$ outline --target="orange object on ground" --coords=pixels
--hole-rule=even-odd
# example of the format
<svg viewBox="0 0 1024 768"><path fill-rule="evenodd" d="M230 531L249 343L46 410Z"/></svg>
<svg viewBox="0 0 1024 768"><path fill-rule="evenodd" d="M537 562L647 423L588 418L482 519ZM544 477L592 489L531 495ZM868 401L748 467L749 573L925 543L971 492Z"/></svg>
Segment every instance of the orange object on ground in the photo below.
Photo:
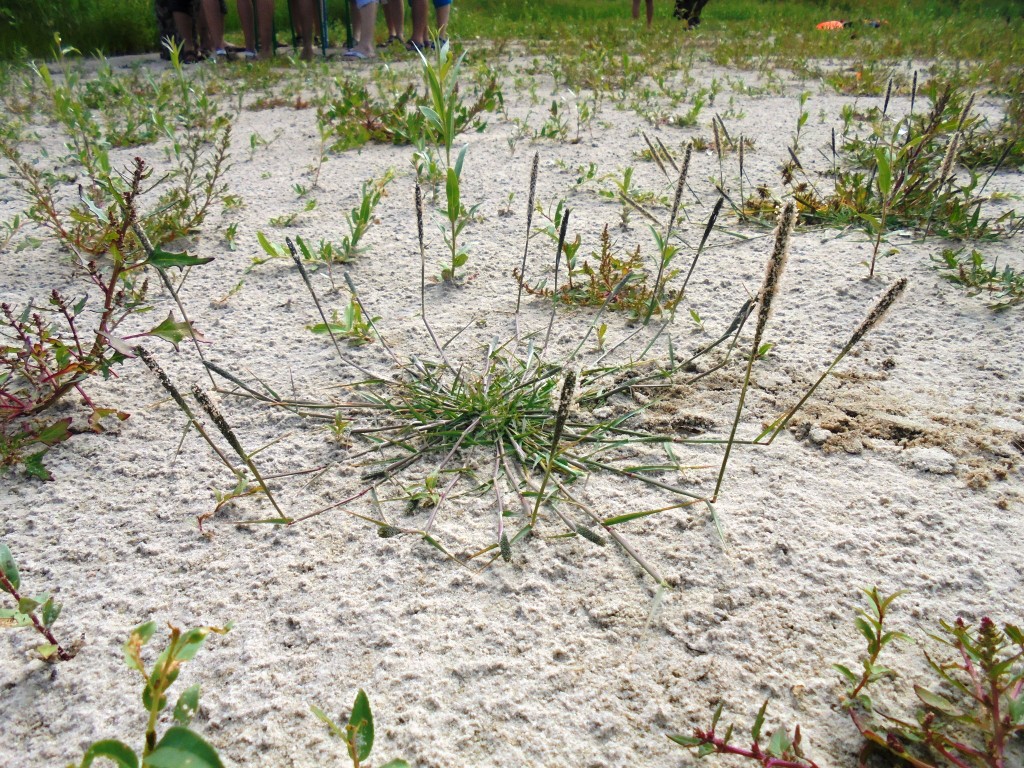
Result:
<svg viewBox="0 0 1024 768"><path fill-rule="evenodd" d="M816 27L819 30L836 30L843 29L846 25L847 22L834 20L820 22Z"/></svg>

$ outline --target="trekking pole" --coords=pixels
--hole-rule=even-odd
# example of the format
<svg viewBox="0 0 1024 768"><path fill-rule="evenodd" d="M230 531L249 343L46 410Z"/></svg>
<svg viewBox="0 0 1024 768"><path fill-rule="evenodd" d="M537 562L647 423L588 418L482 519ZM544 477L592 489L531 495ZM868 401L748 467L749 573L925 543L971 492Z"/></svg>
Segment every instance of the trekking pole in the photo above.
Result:
<svg viewBox="0 0 1024 768"><path fill-rule="evenodd" d="M354 46L354 42L350 6L350 0L343 0L343 17L346 33L346 48L351 50Z"/></svg>
<svg viewBox="0 0 1024 768"><path fill-rule="evenodd" d="M327 57L328 39L328 25L327 4L327 0L318 0L320 13L321 39L322 52L325 59Z"/></svg>

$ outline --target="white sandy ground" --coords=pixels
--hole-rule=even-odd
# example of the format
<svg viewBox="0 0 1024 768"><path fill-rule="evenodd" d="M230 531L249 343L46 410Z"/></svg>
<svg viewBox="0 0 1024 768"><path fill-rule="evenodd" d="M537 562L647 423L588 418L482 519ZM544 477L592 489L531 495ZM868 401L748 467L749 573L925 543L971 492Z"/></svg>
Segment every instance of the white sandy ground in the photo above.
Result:
<svg viewBox="0 0 1024 768"><path fill-rule="evenodd" d="M236 622L228 636L211 638L177 685L203 683L202 707L194 725L232 766L344 766L344 749L308 711L311 703L343 717L359 686L368 691L378 723L375 763L401 756L417 766L681 766L697 760L665 737L707 724L718 701L741 728L770 695L769 725L801 723L808 754L824 766L853 766L860 739L838 703L841 686L831 662L855 663L864 645L852 625L861 586L908 590L893 609L892 624L921 640L942 619L1021 621L1024 587L1020 566L1024 381L1018 309L997 314L942 279L929 262L947 243L893 233L897 254L880 261L877 279L865 280L871 247L862 232L799 230L767 335L777 345L756 369L741 432L749 437L797 399L891 280L906 275L911 286L885 322L843 363L789 431L768 448L736 449L717 508L726 533L724 546L703 509L675 510L624 525L621 532L676 585L647 629L655 583L616 547L534 537L483 573L459 567L413 537L379 539L373 527L339 509L292 528L234 527L230 520L270 515L265 498L247 498L197 530L196 517L214 508L213 490L229 488L231 477L193 433L175 459L184 419L138 360L121 366L117 380L89 384L94 399L133 414L102 435L80 435L49 453L53 483L6 475L0 493L0 534L20 563L26 591L54 590L65 607L55 632L64 642L85 641L76 659L54 666L30 658L36 638L27 631L0 634L0 766L59 766L78 760L90 741L108 737L141 744L140 680L123 664L120 648L133 626L150 619L182 626ZM291 186L306 182L318 148L314 110L238 112L229 187L246 203L241 211L211 216L191 252L217 260L192 272L181 295L213 361L302 398L327 399L334 385L353 380L326 340L304 329L318 319L297 271L283 259L249 269L259 229L280 243L286 235L339 240L362 179L398 169L363 255L349 270L390 345L402 357L432 354L419 317L419 272L409 147L373 146L329 158L320 177L319 206L285 231L271 228L269 218L302 209ZM567 95L540 75L537 106L505 81L507 117L493 116L485 133L468 135L463 199L481 205L483 220L468 229L473 280L464 288L427 287L427 315L444 339L474 320L452 349L476 367L488 340L512 336L516 287L509 273L521 258L530 157L541 154L538 200L545 208L564 195L588 254L606 222L623 247L639 244L650 264L654 245L642 219L618 230L618 206L594 194L607 180L574 189L574 167L595 162L602 176L636 166L635 186L671 195L671 183L634 155L644 147L638 117L608 101L579 144L522 141L510 156L513 116L539 129L551 99ZM274 484L286 511L300 516L363 488L350 457L363 446L338 444L322 426L251 402L221 395L221 407L250 449L281 438L258 458L266 474L333 464L319 480L291 479ZM770 238L725 215L696 271L686 303L707 320L702 334L682 310L668 332L679 355L719 334L761 279ZM775 95L720 94L718 110L732 97L728 129L757 139L747 158L750 179L776 186L804 89L812 92L803 156L813 162L849 99L818 84L785 79ZM727 433L743 367L737 361L694 387L676 387L634 423L669 434L696 420L718 437ZM64 256L48 244L37 250L2 253L4 301L23 302L56 286L72 294L81 289ZM489 494L456 498L439 515L438 536L461 554L493 541L494 500ZM592 475L581 492L605 516L665 505L673 498L620 478ZM715 199L716 157L695 153L681 238L693 248ZM662 477L710 493L721 450L677 445L680 461L699 468ZM194 349L148 344L181 389L206 381ZM557 361L575 346L595 315L591 310L561 310L554 330ZM710 108L697 129L646 126L672 148L709 131ZM1019 239L982 245L987 256L1024 269ZM345 352L375 370L389 370L388 356L379 343ZM532 246L530 274L550 273L554 246L540 236ZM888 655L890 664L922 678L919 649L907 646ZM550 304L528 298L522 328L543 332ZM759 76L697 65L695 78L757 82ZM436 227L428 221L429 273L438 274L444 248ZM999 173L991 188L1020 195L1024 190L1019 173ZM136 154L164 164L159 146L115 152L120 163ZM607 317L610 343L633 331L624 317ZM327 304L342 307L322 271L314 279ZM281 137L249 156L248 136ZM227 251L222 233L238 221L238 249ZM1 208L6 219L23 206L6 190ZM57 129L40 125L43 145L59 147ZM978 107L995 119L1002 106L982 96ZM727 185L736 192L735 157L730 157ZM170 311L170 297L158 295L158 314ZM513 216L498 214L514 190ZM558 524L545 519L541 533L559 533ZM591 340L577 364L596 357ZM502 61L522 73L527 59ZM668 357L663 335L655 357ZM371 513L364 499L349 509Z"/></svg>

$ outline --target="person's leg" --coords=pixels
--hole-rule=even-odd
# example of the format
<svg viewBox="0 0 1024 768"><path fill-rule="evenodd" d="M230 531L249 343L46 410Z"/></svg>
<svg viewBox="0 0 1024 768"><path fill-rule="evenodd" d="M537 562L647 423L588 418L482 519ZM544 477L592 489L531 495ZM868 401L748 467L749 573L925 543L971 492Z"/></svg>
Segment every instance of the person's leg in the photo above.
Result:
<svg viewBox="0 0 1024 768"><path fill-rule="evenodd" d="M359 24L359 7L357 4L357 0L349 0L351 25L352 25L353 47L358 45L360 41Z"/></svg>
<svg viewBox="0 0 1024 768"><path fill-rule="evenodd" d="M393 21L394 21L395 33L400 41L405 41L404 25L405 21L405 8L404 4L405 0L392 0L388 5L392 7Z"/></svg>
<svg viewBox="0 0 1024 768"><path fill-rule="evenodd" d="M427 7L427 0L410 0L410 6L412 18L412 34L410 39L413 44L419 47L423 47L428 39L427 24L428 26Z"/></svg>
<svg viewBox="0 0 1024 768"><path fill-rule="evenodd" d="M437 31L439 41L447 41L447 28L450 14L451 4L451 0L434 0Z"/></svg>
<svg viewBox="0 0 1024 768"><path fill-rule="evenodd" d="M709 0L697 0L692 5L690 17L690 22L691 26L698 26L701 22L701 12Z"/></svg>
<svg viewBox="0 0 1024 768"><path fill-rule="evenodd" d="M194 58L196 50L194 35L194 20L190 12L190 0L177 0L172 6L173 19L177 38L182 42L182 54L191 54Z"/></svg>
<svg viewBox="0 0 1024 768"><path fill-rule="evenodd" d="M633 0L632 5L632 17L635 21L639 18L640 0Z"/></svg>
<svg viewBox="0 0 1024 768"><path fill-rule="evenodd" d="M244 45L247 53L255 53L256 49L256 42L254 21L253 6L254 0L237 0L236 4L244 39Z"/></svg>
<svg viewBox="0 0 1024 768"><path fill-rule="evenodd" d="M214 52L223 51L224 47L223 33L224 29L224 22L219 0L202 0L202 14L204 18L207 35L204 39L204 47Z"/></svg>
<svg viewBox="0 0 1024 768"><path fill-rule="evenodd" d="M274 0L255 0L258 28L259 50L256 58L263 60L269 60L274 54L273 22L274 12Z"/></svg>
<svg viewBox="0 0 1024 768"><path fill-rule="evenodd" d="M314 57L313 45L314 13L314 0L289 0L293 22L302 47L301 58L306 61L311 61Z"/></svg>
<svg viewBox="0 0 1024 768"><path fill-rule="evenodd" d="M359 31L358 36L359 40L352 50L361 54L360 58L371 58L375 57L374 37L378 3L377 0L357 0L357 4L362 4L358 9L357 25Z"/></svg>
<svg viewBox="0 0 1024 768"><path fill-rule="evenodd" d="M646 0L646 20L647 26L649 29L652 25L654 12L654 0Z"/></svg>

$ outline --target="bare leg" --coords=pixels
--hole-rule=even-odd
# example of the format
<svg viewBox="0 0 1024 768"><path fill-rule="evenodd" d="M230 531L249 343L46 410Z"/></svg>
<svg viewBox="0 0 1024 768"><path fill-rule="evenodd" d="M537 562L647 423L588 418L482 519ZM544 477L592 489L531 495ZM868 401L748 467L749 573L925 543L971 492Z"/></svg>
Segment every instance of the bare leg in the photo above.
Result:
<svg viewBox="0 0 1024 768"><path fill-rule="evenodd" d="M654 0L646 0L646 19L647 27L651 28L653 20L654 10ZM636 15L633 17L636 18Z"/></svg>
<svg viewBox="0 0 1024 768"><path fill-rule="evenodd" d="M405 0L389 0L384 6L384 13L388 28L389 38L397 38L400 40L404 39L404 4Z"/></svg>
<svg viewBox="0 0 1024 768"><path fill-rule="evenodd" d="M413 27L411 41L418 46L423 47L428 39L427 26L428 22L427 17L427 0L411 0L412 25Z"/></svg>
<svg viewBox="0 0 1024 768"><path fill-rule="evenodd" d="M224 20L221 13L219 0L203 0L202 9L208 37L204 39L204 45L212 51L223 50L225 45L223 37L224 27Z"/></svg>
<svg viewBox="0 0 1024 768"><path fill-rule="evenodd" d="M450 3L442 6L435 6L435 11L438 36L439 40L447 40L447 29L451 7Z"/></svg>
<svg viewBox="0 0 1024 768"><path fill-rule="evenodd" d="M257 58L264 60L270 59L274 53L273 27L274 5L274 0L255 0L257 12L259 43L260 48Z"/></svg>
<svg viewBox="0 0 1024 768"><path fill-rule="evenodd" d="M244 39L244 43L246 51L255 52L256 48L253 8L253 0L237 0L236 4Z"/></svg>
<svg viewBox="0 0 1024 768"><path fill-rule="evenodd" d="M636 21L639 17L640 5L640 0L632 0L632 18Z"/></svg>
<svg viewBox="0 0 1024 768"><path fill-rule="evenodd" d="M195 53L196 49L193 31L193 20L191 15L175 11L173 15L177 35L183 42L183 53Z"/></svg>
<svg viewBox="0 0 1024 768"><path fill-rule="evenodd" d="M314 0L290 0L291 11L297 34L302 45L301 58L306 61L311 61L314 57L312 42L314 25Z"/></svg>
<svg viewBox="0 0 1024 768"><path fill-rule="evenodd" d="M360 52L367 58L375 58L374 35L378 4L377 0L373 0L358 10L359 41L353 50Z"/></svg>

